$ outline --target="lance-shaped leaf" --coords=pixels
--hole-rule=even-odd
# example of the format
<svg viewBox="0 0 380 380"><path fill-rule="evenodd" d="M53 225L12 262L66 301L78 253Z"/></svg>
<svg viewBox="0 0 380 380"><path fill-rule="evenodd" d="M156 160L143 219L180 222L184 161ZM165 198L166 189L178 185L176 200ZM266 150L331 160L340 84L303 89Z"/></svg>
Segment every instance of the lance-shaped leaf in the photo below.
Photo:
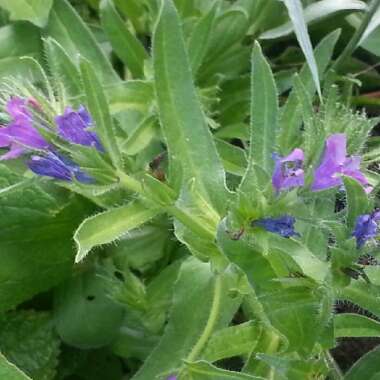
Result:
<svg viewBox="0 0 380 380"><path fill-rule="evenodd" d="M141 225L156 216L162 210L159 208L149 207L138 201L134 201L124 206L118 207L93 216L83 221L75 233L74 237L78 250L75 260L77 262L81 261L93 247L115 241L125 234Z"/></svg>
<svg viewBox="0 0 380 380"><path fill-rule="evenodd" d="M116 140L113 122L108 105L107 100L98 77L95 73L93 66L87 60L82 60L80 66L83 83L87 101L87 105L90 113L95 122L96 128L96 132L98 133L106 151L108 153L115 168L121 168L122 166L120 151Z"/></svg>
<svg viewBox="0 0 380 380"><path fill-rule="evenodd" d="M380 337L380 323L365 316L357 314L339 314L334 317L334 334L335 338L348 337Z"/></svg>
<svg viewBox="0 0 380 380"><path fill-rule="evenodd" d="M114 83L120 81L110 62L98 44L94 36L90 30L67 0L54 1L46 31L47 36L54 38L64 49L69 55L73 59L77 62L80 55L92 62L97 71L107 83Z"/></svg>
<svg viewBox="0 0 380 380"><path fill-rule="evenodd" d="M278 101L276 85L269 65L263 55L259 44L256 43L253 50L252 65L251 94L252 98L251 105L251 132L250 159L263 168L270 172L273 165L272 155L275 151L276 131L277 123Z"/></svg>
<svg viewBox="0 0 380 380"><path fill-rule="evenodd" d="M209 362L213 362L228 358L239 356L251 353L254 347L260 338L262 328L261 324L250 322L245 323L225 328L215 332L208 343L204 352L201 358Z"/></svg>
<svg viewBox="0 0 380 380"><path fill-rule="evenodd" d="M238 372L221 369L216 367L209 363L205 361L199 361L197 362L187 363L186 368L192 379L203 380L248 380L263 379L260 377L252 376L247 374Z"/></svg>
<svg viewBox="0 0 380 380"><path fill-rule="evenodd" d="M295 147L299 139L299 133L302 120L302 111L299 106L298 96L295 91L292 91L281 111L279 126L280 131L279 142L281 152L286 153ZM322 75L325 71L331 59L335 45L340 35L340 30L336 30L328 35L319 43L315 49L314 55L316 59L319 74ZM299 76L310 97L314 95L316 89L312 74L308 65L305 64L299 74Z"/></svg>
<svg viewBox="0 0 380 380"><path fill-rule="evenodd" d="M232 298L229 290L238 288L238 275L233 271L228 269L225 273L216 276L212 272L210 264L201 262L193 257L185 261L182 266L175 286L171 313L164 334L159 343L132 380L144 380L167 376L183 365L183 359L196 360L207 341L207 336L214 331L227 326L240 304L240 297Z"/></svg>
<svg viewBox="0 0 380 380"><path fill-rule="evenodd" d="M191 35L188 43L188 47L190 63L193 75L196 76L198 70L202 64L208 50L209 46L212 36L212 32L214 25L216 16L218 9L218 2L215 2L208 12L202 16L194 28Z"/></svg>
<svg viewBox="0 0 380 380"><path fill-rule="evenodd" d="M347 198L347 222L350 229L354 228L356 220L359 215L367 213L369 211L369 204L368 197L363 187L359 182L352 178L348 177L344 177L344 185L346 190Z"/></svg>
<svg viewBox="0 0 380 380"><path fill-rule="evenodd" d="M0 378L10 380L31 380L30 377L29 377L14 365L11 363L0 353Z"/></svg>
<svg viewBox="0 0 380 380"><path fill-rule="evenodd" d="M355 363L345 375L344 380L355 380L368 379L375 380L379 378L380 374L380 359L379 361L380 353L380 345L374 349L363 356Z"/></svg>
<svg viewBox="0 0 380 380"><path fill-rule="evenodd" d="M16 0L18 1L10 0L0 0L0 6L6 10L10 13L10 19L15 21L20 20L26 20L31 22L39 27L44 27L48 20L50 10L53 4L53 0Z"/></svg>
<svg viewBox="0 0 380 380"><path fill-rule="evenodd" d="M62 46L58 42L50 37L44 40L44 45L46 56L50 70L55 77L63 82L65 89L70 96L77 96L81 95L82 91L81 85L80 74L78 69L72 60Z"/></svg>
<svg viewBox="0 0 380 380"><path fill-rule="evenodd" d="M175 186L178 191L180 185L192 181L196 190L204 197L209 200L216 209L221 212L225 209L226 203L225 173L217 152L196 92L185 48L185 44L178 14L171 0L163 1L158 24L154 32L153 45L153 56L155 80L160 119L164 135L168 146L171 169L170 177L171 181L175 181Z"/></svg>
<svg viewBox="0 0 380 380"><path fill-rule="evenodd" d="M358 0L322 0L309 4L304 10L304 18L306 23L309 24L334 15L339 12L352 11L365 11L367 8L365 2ZM291 34L294 30L293 24L289 21L282 25L266 31L260 35L260 39L273 39L283 37Z"/></svg>
<svg viewBox="0 0 380 380"><path fill-rule="evenodd" d="M308 64L318 93L321 98L321 91L319 79L318 69L314 55L303 12L302 4L300 0L283 0L288 10L289 15L294 27L295 33L300 46L306 58Z"/></svg>
<svg viewBox="0 0 380 380"><path fill-rule="evenodd" d="M148 55L145 49L141 43L129 30L126 25L117 12L111 0L102 0L100 4L100 13L102 25L105 33L111 43L113 49L118 56L128 68L131 72L134 78L139 78L143 77L144 71L144 60L148 58Z"/></svg>

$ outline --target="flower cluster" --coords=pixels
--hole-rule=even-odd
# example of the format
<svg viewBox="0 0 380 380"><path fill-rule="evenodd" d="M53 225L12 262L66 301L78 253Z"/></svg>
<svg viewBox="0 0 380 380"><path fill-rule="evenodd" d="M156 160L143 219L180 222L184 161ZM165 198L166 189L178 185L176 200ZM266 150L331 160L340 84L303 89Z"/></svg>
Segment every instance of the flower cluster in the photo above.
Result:
<svg viewBox="0 0 380 380"><path fill-rule="evenodd" d="M6 125L0 127L0 148L8 148L8 152L0 156L0 160L5 160L17 158L23 155L32 153L27 163L30 170L39 175L45 176L64 181L71 181L75 179L80 182L85 183L90 183L94 181L88 174L81 170L77 164L57 150L43 135L43 131L51 132L51 128L39 122L38 127L34 124L33 111L37 112L41 112L39 105L34 99L25 99L18 97L13 97L7 102L6 110L11 120ZM93 122L89 113L82 105L76 112L71 107L67 107L63 114L55 117L56 131L53 131L63 140L71 144L75 144L93 147L100 152L104 152L103 147L96 133L91 130Z"/></svg>
<svg viewBox="0 0 380 380"><path fill-rule="evenodd" d="M335 134L327 138L323 155L321 162L314 173L314 180L311 187L311 191L319 191L343 185L342 176L348 176L354 178L364 186L366 192L370 192L372 189L369 185L368 181L360 170L361 156L353 156L347 157L346 146L347 143L345 134ZM272 178L272 183L276 191L303 186L304 184L304 172L303 168L304 154L302 150L297 148L286 157L282 158L276 155L275 169Z"/></svg>
<svg viewBox="0 0 380 380"><path fill-rule="evenodd" d="M343 185L342 176L348 176L355 179L362 184L368 194L372 189L363 173L360 171L361 156L347 156L347 151L346 147L347 143L345 134L334 134L327 138L325 145L325 149L320 163L314 173L314 179L310 189L314 192L332 188ZM275 166L272 178L272 185L277 192L288 189L304 186L305 178L305 174L303 169L304 157L304 152L300 149L296 147L287 157L281 157L276 154L273 155L275 162ZM287 238L299 235L294 231L295 218L288 215L284 215L276 218L264 218L253 221L251 226L258 226L270 232L275 233ZM362 247L366 241L376 236L378 227L377 223L380 219L380 211L376 211L371 214L360 215L357 219L353 235L356 239L358 248Z"/></svg>

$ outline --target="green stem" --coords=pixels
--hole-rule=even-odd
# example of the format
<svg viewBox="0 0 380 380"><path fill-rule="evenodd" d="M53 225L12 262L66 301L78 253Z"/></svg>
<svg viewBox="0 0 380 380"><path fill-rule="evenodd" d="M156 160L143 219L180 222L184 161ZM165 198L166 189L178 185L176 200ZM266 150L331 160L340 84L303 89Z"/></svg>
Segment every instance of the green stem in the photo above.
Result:
<svg viewBox="0 0 380 380"><path fill-rule="evenodd" d="M332 379L333 380L343 380L344 378L344 376L341 370L328 350L324 352L324 357L327 364L330 370L330 375Z"/></svg>
<svg viewBox="0 0 380 380"><path fill-rule="evenodd" d="M205 238L209 240L214 240L215 236L214 232L206 227L205 223L203 223L195 217L193 215L189 214L182 209L174 205L167 207L166 209L168 213L176 218L183 224L186 226L196 234L201 237Z"/></svg>
<svg viewBox="0 0 380 380"><path fill-rule="evenodd" d="M207 228L207 224L202 222L202 221L178 207L174 203L167 206L166 211L171 215L175 217L192 231L196 234L200 236L209 240L215 240L215 233L211 229ZM154 199L148 199L145 194L143 186L141 182L123 172L119 172L118 175L120 182L125 188L129 190L137 193L144 197L149 203L154 203Z"/></svg>
<svg viewBox="0 0 380 380"><path fill-rule="evenodd" d="M215 281L215 285L212 305L207 323L204 330L199 339L186 359L186 361L190 362L195 360L201 352L208 341L210 337L213 332L218 319L219 314L220 310L222 293L222 277L219 275L217 275Z"/></svg>
<svg viewBox="0 0 380 380"><path fill-rule="evenodd" d="M126 188L131 191L144 195L143 187L141 183L137 180L125 173L121 171L120 170L117 174L119 178L121 184Z"/></svg>
<svg viewBox="0 0 380 380"><path fill-rule="evenodd" d="M368 10L361 24L354 34L349 42L341 54L332 66L332 69L339 73L341 66L348 57L351 56L354 51L357 47L357 45L371 20L374 14L378 8L380 4L380 0L372 0Z"/></svg>

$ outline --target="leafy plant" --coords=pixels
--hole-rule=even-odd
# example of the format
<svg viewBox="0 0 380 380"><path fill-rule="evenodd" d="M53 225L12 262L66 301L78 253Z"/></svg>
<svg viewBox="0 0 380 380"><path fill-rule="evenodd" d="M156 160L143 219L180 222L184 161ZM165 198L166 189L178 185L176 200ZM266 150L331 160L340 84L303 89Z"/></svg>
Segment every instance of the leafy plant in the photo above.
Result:
<svg viewBox="0 0 380 380"><path fill-rule="evenodd" d="M379 338L380 330L378 222L379 154L377 93L372 93L380 81L376 66L379 1L285 1L113 0L14 2L0 1L2 12L0 67L1 84L0 173L1 242L0 263L0 375L13 380L82 379L182 380L255 379L373 379L379 377L378 346L362 354L358 361L340 362L338 352L341 339Z"/></svg>

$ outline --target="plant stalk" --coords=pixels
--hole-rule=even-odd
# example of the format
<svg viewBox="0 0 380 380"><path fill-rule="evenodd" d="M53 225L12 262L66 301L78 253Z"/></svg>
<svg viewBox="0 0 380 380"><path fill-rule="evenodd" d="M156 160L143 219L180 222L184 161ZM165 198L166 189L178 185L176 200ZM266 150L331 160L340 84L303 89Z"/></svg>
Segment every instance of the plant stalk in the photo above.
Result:
<svg viewBox="0 0 380 380"><path fill-rule="evenodd" d="M364 17L364 18L358 29L356 30L351 39L341 54L332 66L332 69L337 72L339 72L344 61L354 52L357 47L357 45L368 26L374 14L380 6L380 0L372 0L368 10Z"/></svg>
<svg viewBox="0 0 380 380"><path fill-rule="evenodd" d="M324 352L324 357L327 364L330 369L330 375L332 379L333 380L343 380L344 378L344 376L341 370L329 351L328 350Z"/></svg>

